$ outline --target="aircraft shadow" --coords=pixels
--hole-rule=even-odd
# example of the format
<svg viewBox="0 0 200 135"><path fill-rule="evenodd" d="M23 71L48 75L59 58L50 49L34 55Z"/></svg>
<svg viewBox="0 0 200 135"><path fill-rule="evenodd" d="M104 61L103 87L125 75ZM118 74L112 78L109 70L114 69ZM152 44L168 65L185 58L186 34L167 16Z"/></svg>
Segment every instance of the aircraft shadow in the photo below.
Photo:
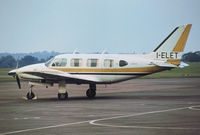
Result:
<svg viewBox="0 0 200 135"><path fill-rule="evenodd" d="M199 99L200 97L200 95L190 95L184 96L186 95L174 96L175 95L171 96L157 95L128 95L124 96L123 94L122 96L118 95L120 96L116 95L118 96L112 95L114 96L107 95L109 96L98 96L93 99L90 99L86 97L70 97L66 100L58 100L57 97L53 98L40 98L36 100L33 101L40 102L63 102L67 101L65 102L72 101L87 101L104 100L122 100L120 99L125 100L172 100L189 99Z"/></svg>

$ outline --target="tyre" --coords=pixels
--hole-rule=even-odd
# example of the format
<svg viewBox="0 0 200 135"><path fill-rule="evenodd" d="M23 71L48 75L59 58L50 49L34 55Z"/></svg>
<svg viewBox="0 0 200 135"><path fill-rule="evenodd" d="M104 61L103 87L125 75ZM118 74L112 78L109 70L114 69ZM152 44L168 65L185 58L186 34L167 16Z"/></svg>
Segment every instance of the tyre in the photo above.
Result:
<svg viewBox="0 0 200 135"><path fill-rule="evenodd" d="M90 98L94 98L96 95L96 91L89 89L88 89L86 93L87 97Z"/></svg>
<svg viewBox="0 0 200 135"><path fill-rule="evenodd" d="M35 96L36 95L32 92L28 92L26 96L28 100L32 100Z"/></svg>
<svg viewBox="0 0 200 135"><path fill-rule="evenodd" d="M60 100L64 100L68 98L68 93L67 92L65 93L58 93L58 99Z"/></svg>

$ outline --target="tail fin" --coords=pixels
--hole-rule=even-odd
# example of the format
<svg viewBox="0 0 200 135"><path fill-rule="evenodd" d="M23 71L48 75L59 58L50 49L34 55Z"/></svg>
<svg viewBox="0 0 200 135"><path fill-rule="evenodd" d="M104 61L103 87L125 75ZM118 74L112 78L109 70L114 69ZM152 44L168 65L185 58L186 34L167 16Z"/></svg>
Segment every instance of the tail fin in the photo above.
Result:
<svg viewBox="0 0 200 135"><path fill-rule="evenodd" d="M152 52L154 59L166 61L164 62L169 63L178 66L180 64L181 56L182 58L182 53L184 50L185 45L190 31L192 25L190 24L186 24L188 25L183 25L179 26L173 30L165 40Z"/></svg>

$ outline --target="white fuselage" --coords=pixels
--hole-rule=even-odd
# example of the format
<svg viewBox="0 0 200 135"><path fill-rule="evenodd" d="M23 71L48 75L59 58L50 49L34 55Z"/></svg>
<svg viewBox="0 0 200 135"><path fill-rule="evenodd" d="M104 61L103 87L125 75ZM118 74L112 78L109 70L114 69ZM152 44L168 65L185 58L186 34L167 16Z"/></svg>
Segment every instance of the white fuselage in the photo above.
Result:
<svg viewBox="0 0 200 135"><path fill-rule="evenodd" d="M74 77L78 77L84 79L90 80L96 82L94 83L102 84L113 83L123 81L141 76L142 76L163 70L153 64L151 64L159 61L157 60L151 59L150 54L143 55L127 54L63 54L55 57L49 61L45 64L44 63L31 65L27 66L17 69L17 71L22 79L35 80L33 79L40 80L44 78L33 75L25 74L28 72L41 72L52 73L62 75L66 75L64 74L70 75ZM69 81L65 83L78 83L73 81L68 80ZM85 83L83 82L85 81L81 82L79 83Z"/></svg>

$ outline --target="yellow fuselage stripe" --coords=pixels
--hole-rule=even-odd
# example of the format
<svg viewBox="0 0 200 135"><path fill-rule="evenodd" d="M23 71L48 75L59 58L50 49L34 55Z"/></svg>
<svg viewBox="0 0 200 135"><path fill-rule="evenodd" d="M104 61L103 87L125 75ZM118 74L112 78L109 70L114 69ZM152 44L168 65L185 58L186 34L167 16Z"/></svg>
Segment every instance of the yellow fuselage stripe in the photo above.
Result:
<svg viewBox="0 0 200 135"><path fill-rule="evenodd" d="M113 72L117 73L115 72L124 73L128 73L128 72L130 73L139 72L152 73L164 70L166 68L155 66L151 67L147 67L131 68L113 68L109 69L101 68L51 68L53 69L65 72L75 72L86 73L84 72L88 73L92 73L96 72L101 73Z"/></svg>
<svg viewBox="0 0 200 135"><path fill-rule="evenodd" d="M177 66L180 65L181 60L179 59L169 59L165 62L170 63Z"/></svg>

